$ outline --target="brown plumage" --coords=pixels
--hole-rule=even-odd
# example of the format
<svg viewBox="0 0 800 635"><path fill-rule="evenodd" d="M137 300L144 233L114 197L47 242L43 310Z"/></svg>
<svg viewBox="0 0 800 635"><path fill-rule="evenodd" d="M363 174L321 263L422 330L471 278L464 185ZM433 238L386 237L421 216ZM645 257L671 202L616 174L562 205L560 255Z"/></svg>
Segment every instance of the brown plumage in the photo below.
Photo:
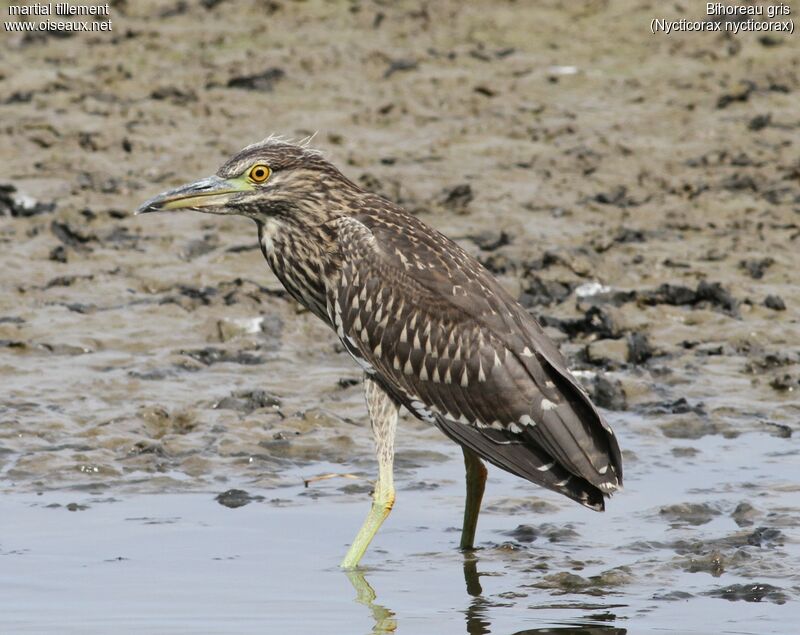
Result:
<svg viewBox="0 0 800 635"><path fill-rule="evenodd" d="M256 164L268 165L272 173L264 185L247 184L248 190L228 196L220 206L186 205L194 210L242 214L256 220L261 248L272 270L293 297L329 325L372 381L416 416L437 426L444 434L499 467L598 510L604 509L604 499L622 484L622 462L616 438L537 321L506 292L487 270L455 243L388 200L359 188L315 151L273 139L248 147L226 163L212 180L234 183ZM154 211L188 191L184 187L147 202L139 211ZM207 180L195 185L192 193L208 191Z"/></svg>
<svg viewBox="0 0 800 635"><path fill-rule="evenodd" d="M328 290L328 316L348 351L406 408L497 466L566 495L590 507L603 509L603 494L616 488L621 478L621 462L615 438L577 382L571 377L561 356L532 317L502 289L490 274L453 242L401 210L373 195L367 195L361 213L336 220L343 258Z"/></svg>

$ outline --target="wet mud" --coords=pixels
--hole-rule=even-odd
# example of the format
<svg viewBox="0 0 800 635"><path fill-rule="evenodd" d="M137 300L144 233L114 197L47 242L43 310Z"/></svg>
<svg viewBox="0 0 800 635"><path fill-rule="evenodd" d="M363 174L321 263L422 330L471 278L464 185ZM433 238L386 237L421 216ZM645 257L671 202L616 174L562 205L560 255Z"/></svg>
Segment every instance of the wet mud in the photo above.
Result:
<svg viewBox="0 0 800 635"><path fill-rule="evenodd" d="M686 632L781 633L800 618L800 424L800 174L799 47L791 36L700 34L651 35L646 25L658 13L690 18L696 8L632 2L523 3L239 2L112 2L113 33L59 37L2 33L0 82L0 290L0 489L5 499L0 544L4 589L32 581L44 565L68 577L72 561L45 562L41 553L73 548L83 564L123 555L142 579L168 562L150 557L143 535L126 529L159 508L158 528L220 522L219 540L240 529L232 514L247 514L273 550L295 530L298 565L276 556L289 590L316 576L315 589L348 604L331 610L330 632L346 632L358 613L363 632L413 632L417 623L432 631L622 633L674 628ZM366 558L365 580L348 581L334 568L367 508L375 465L358 370L334 337L288 297L266 268L249 220L185 214L132 217L139 203L165 188L212 173L234 151L273 132L298 138L317 132L314 143L354 181L403 205L468 248L541 321L613 424L624 452L626 487L600 516L492 470L474 558L456 552L464 473L457 448L424 424L405 415L398 440L396 510ZM281 620L284 632L309 632L300 597L224 616L220 632L256 632L258 619ZM201 581L217 552L198 536L196 549L180 565ZM101 555L80 537L102 528L120 539ZM17 593L13 614L16 633L38 615ZM189 597L184 618L171 632L193 632ZM33 540L28 533L40 524L59 531ZM132 614L148 603L129 588ZM169 631L159 620L137 623L145 630ZM335 538L314 532L306 522L326 527ZM88 578L74 588L92 596Z"/></svg>

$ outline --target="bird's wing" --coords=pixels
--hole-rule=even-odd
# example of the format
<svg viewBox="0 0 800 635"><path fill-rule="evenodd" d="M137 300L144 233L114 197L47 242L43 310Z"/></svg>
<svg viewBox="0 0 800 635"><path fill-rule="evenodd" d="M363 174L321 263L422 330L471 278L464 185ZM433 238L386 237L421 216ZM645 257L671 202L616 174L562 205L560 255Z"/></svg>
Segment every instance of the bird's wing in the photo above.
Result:
<svg viewBox="0 0 800 635"><path fill-rule="evenodd" d="M622 465L616 438L567 368L563 358L532 317L507 294L487 271L454 243L408 214L396 219L385 213L337 219L341 261L339 273L328 292L328 314L345 346L368 373L372 373L416 415L440 426L444 432L499 466L586 503L585 488L573 493L573 479L608 494L621 485Z"/></svg>

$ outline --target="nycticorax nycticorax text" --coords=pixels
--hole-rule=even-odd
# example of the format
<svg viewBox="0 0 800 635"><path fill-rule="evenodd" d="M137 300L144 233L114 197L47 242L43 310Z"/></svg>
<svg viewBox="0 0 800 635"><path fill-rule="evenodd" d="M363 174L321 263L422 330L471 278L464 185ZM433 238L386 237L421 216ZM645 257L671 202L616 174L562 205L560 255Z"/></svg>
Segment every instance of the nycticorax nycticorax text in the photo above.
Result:
<svg viewBox="0 0 800 635"><path fill-rule="evenodd" d="M364 370L366 400L377 449L379 470L370 513L341 564L345 568L355 567L394 504L393 465L395 431L400 406L439 429L463 448L468 486L460 548L472 548L487 473L482 459L514 474L566 496L593 510L603 511L605 498L621 486L623 473L619 446L611 429L568 369L565 360L537 322L480 264L455 243L388 200L359 188L313 149L272 139L245 148L222 166L216 175L163 193L140 206L138 213L186 209L219 214L238 214L255 220L260 247L273 272L293 297L334 330L346 350Z"/></svg>

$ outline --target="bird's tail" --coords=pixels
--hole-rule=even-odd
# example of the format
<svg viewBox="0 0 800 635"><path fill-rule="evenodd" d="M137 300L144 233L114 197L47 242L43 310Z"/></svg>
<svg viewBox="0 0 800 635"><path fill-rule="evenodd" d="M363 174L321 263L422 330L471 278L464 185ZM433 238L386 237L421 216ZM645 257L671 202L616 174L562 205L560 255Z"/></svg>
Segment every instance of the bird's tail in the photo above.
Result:
<svg viewBox="0 0 800 635"><path fill-rule="evenodd" d="M507 437L492 439L492 429L479 429L439 417L436 424L443 433L457 443L468 448L497 467L572 499L584 506L595 511L605 511L604 496L610 496L610 492L603 492L583 478L571 473L542 450L522 441L509 441ZM498 451L498 445L502 445L502 451Z"/></svg>

